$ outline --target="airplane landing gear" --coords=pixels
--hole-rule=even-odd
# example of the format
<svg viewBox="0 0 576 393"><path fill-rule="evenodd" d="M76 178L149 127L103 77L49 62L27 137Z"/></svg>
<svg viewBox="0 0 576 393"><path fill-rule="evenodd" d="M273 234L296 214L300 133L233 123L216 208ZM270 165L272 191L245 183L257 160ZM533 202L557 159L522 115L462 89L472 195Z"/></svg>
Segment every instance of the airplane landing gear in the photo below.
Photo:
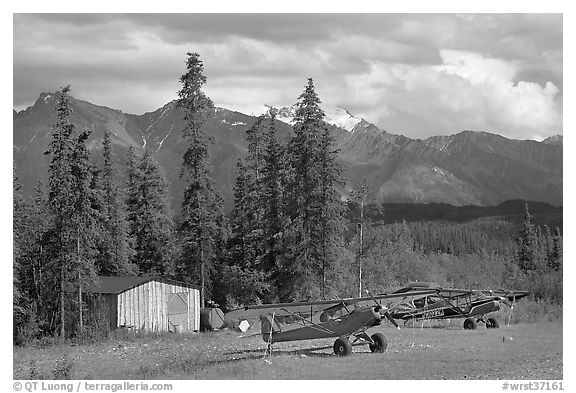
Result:
<svg viewBox="0 0 576 393"><path fill-rule="evenodd" d="M380 333L376 333L371 336L371 338L374 342L374 344L369 344L369 347L372 353L382 353L386 351L387 347L387 341L384 335Z"/></svg>
<svg viewBox="0 0 576 393"><path fill-rule="evenodd" d="M487 319L485 324L487 329L495 328L499 328L500 326L499 322L496 318L492 317L491 317Z"/></svg>
<svg viewBox="0 0 576 393"><path fill-rule="evenodd" d="M477 328L477 323L475 319L471 318L466 318L464 322L464 329L469 330L473 330Z"/></svg>
<svg viewBox="0 0 576 393"><path fill-rule="evenodd" d="M333 347L334 349L334 353L338 356L346 356L352 353L352 346L349 340L345 337L341 337L336 340Z"/></svg>

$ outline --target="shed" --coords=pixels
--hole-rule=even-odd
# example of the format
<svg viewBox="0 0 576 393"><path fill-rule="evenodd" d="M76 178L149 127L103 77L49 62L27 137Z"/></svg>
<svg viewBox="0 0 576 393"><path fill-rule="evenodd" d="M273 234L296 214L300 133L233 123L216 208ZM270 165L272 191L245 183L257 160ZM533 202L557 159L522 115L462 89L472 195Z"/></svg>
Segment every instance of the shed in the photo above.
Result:
<svg viewBox="0 0 576 393"><path fill-rule="evenodd" d="M105 301L111 328L123 327L152 332L164 331L179 332L199 331L200 326L200 293L197 288L189 284L160 277L150 276L119 276L115 277L99 276L95 286L91 291Z"/></svg>

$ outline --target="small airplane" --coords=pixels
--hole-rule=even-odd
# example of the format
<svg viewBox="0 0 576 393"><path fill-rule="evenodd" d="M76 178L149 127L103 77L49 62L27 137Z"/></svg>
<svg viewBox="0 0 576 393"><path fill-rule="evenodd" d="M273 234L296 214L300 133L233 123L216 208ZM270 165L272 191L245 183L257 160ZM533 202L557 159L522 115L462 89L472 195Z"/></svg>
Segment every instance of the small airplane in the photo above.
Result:
<svg viewBox="0 0 576 393"><path fill-rule="evenodd" d="M464 329L476 329L479 322L485 324L486 328L497 328L501 325L494 315L486 318L486 314L500 310L502 302L512 309L514 302L529 295L528 291L486 290L472 290L434 287L429 284L418 283L405 287L393 293L403 293L411 297L413 293L429 288L433 292L417 298L411 301L399 304L389 308L390 315L395 319L403 320L405 325L411 320L449 319L458 318L464 318Z"/></svg>
<svg viewBox="0 0 576 393"><path fill-rule="evenodd" d="M333 347L334 353L338 356L346 356L352 353L352 345L357 342L368 344L372 353L384 353L387 348L387 339L382 333L375 333L370 336L366 331L370 328L381 324L383 318L387 318L399 330L399 325L390 314L386 307L377 301L386 299L406 297L404 293L397 294L384 294L366 297L308 302L269 304L247 307L231 311L225 315L226 320L259 317L261 322L261 335L263 340L268 343L268 350L272 351L272 344L280 342L329 338L336 338ZM423 295L431 292L415 290L415 296ZM282 327L279 321L292 322Z"/></svg>

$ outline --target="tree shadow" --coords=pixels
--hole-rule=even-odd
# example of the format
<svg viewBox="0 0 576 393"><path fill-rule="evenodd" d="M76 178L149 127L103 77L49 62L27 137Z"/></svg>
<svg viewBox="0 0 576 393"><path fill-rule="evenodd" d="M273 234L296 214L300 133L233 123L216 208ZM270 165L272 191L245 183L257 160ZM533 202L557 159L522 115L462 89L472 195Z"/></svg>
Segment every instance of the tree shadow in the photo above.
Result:
<svg viewBox="0 0 576 393"><path fill-rule="evenodd" d="M310 357L321 358L336 357L336 355L331 351L327 353L322 351L333 348L333 345L325 345L323 346L317 346L306 348L278 349L272 347L272 358L275 356L281 356ZM224 355L248 355L241 358L230 359L231 361L244 360L248 360L260 358L264 358L265 351L262 347L258 349L246 349L242 350L225 352ZM358 342L351 345L354 347L363 346L367 343Z"/></svg>
<svg viewBox="0 0 576 393"><path fill-rule="evenodd" d="M272 358L276 355L287 356L299 356L304 355L307 357L316 357L323 358L336 356L332 353L319 353L316 351L320 351L333 348L331 344L326 346L323 346L299 349L279 349L272 347ZM247 360L249 359L263 358L265 350L261 348L259 349L249 349L227 352L224 353L224 355L250 355L243 358ZM237 358L232 360L238 360Z"/></svg>

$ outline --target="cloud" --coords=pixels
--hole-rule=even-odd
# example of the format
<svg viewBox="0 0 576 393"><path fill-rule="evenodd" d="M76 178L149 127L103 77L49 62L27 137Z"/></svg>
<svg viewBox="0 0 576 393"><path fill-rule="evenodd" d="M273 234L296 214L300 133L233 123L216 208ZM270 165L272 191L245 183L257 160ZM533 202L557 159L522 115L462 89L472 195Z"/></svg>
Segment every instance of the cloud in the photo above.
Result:
<svg viewBox="0 0 576 393"><path fill-rule="evenodd" d="M437 68L441 71L459 76L468 82L473 89L470 93L478 95L481 99L485 113L485 123L511 136L521 136L527 132L548 134L552 134L562 128L560 108L555 101L560 89L551 82L546 82L544 86L534 82L524 81L514 82L519 67L514 62L491 58L486 58L474 53L453 51L440 51L446 65Z"/></svg>
<svg viewBox="0 0 576 393"><path fill-rule="evenodd" d="M529 138L535 135L546 136L562 132L562 15L479 14L111 14L14 14L14 105L18 110L33 103L41 91L52 91L71 83L74 96L131 113L153 111L175 97L179 88L178 79L183 72L186 51L200 52L208 79L206 90L217 105L252 113L262 109L263 104L288 105L295 103L309 76L313 77L324 106L340 105L390 131L418 137L475 129L501 133L510 137Z"/></svg>
<svg viewBox="0 0 576 393"><path fill-rule="evenodd" d="M359 107L368 107L369 101L375 102L362 115L371 119L383 128L393 132L398 131L418 137L424 137L434 134L448 134L466 129L493 132L513 138L531 138L536 135L549 136L561 132L562 128L561 104L558 99L559 89L549 81L543 86L534 82L524 81L514 82L519 66L514 62L493 58L488 58L476 53L447 50L440 50L443 64L434 66L417 66L394 64L373 64L369 74L348 78L347 83L353 93L351 98Z"/></svg>

